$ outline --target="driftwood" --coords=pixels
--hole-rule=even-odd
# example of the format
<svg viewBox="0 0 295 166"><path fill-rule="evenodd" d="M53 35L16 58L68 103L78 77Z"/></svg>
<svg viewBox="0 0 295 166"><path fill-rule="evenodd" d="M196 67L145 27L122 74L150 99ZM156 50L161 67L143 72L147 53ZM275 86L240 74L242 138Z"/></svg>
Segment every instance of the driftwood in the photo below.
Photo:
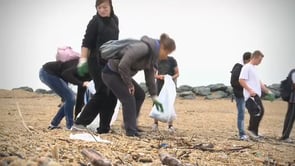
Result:
<svg viewBox="0 0 295 166"><path fill-rule="evenodd" d="M216 150L215 148L214 150L214 145L210 143L209 144L201 143L196 145L195 145L191 148L196 149L198 149L204 151L215 152Z"/></svg>
<svg viewBox="0 0 295 166"><path fill-rule="evenodd" d="M52 157L57 161L59 161L59 149L58 145L54 145L52 149L51 148Z"/></svg>
<svg viewBox="0 0 295 166"><path fill-rule="evenodd" d="M110 166L112 165L111 162L104 157L99 153L96 151L92 149L83 149L81 153L89 159L92 165L93 164L95 166Z"/></svg>
<svg viewBox="0 0 295 166"><path fill-rule="evenodd" d="M263 163L264 165L271 166L292 166L294 164L295 166L295 162L291 163L284 163L277 161L273 159L267 159L255 158L255 161Z"/></svg>
<svg viewBox="0 0 295 166"><path fill-rule="evenodd" d="M162 162L162 164L170 166L182 166L182 165L181 161L176 158L170 156L166 154L159 154L161 162Z"/></svg>
<svg viewBox="0 0 295 166"><path fill-rule="evenodd" d="M29 128L24 121L24 119L21 112L18 102L16 102L17 109L20 117L21 117L23 125L27 131L29 131L31 134L32 132Z"/></svg>
<svg viewBox="0 0 295 166"><path fill-rule="evenodd" d="M70 140L62 138L56 138L59 140L64 141L68 143L72 143Z"/></svg>
<svg viewBox="0 0 295 166"><path fill-rule="evenodd" d="M214 145L210 143L208 144L200 143L202 144L198 144L192 147L192 149L198 149L203 151L216 152L236 152L244 149L251 148L254 144L249 145L245 146L239 146L231 148L218 149L214 149Z"/></svg>

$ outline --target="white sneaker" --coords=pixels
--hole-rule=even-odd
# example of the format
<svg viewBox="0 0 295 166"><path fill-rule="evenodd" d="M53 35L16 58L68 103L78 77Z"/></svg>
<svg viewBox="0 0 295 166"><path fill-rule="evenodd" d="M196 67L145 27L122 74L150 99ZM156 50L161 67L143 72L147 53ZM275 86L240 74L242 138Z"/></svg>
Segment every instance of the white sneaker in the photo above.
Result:
<svg viewBox="0 0 295 166"><path fill-rule="evenodd" d="M249 130L248 132L248 136L249 135L251 139L258 140L260 137L254 133L254 132Z"/></svg>
<svg viewBox="0 0 295 166"><path fill-rule="evenodd" d="M153 132L160 130L158 128L158 124L153 124L152 129Z"/></svg>
<svg viewBox="0 0 295 166"><path fill-rule="evenodd" d="M294 142L291 138L285 138L287 139L282 139L280 140L286 143L294 143Z"/></svg>
<svg viewBox="0 0 295 166"><path fill-rule="evenodd" d="M240 140L245 141L249 139L250 138L246 135L243 135L239 137Z"/></svg>
<svg viewBox="0 0 295 166"><path fill-rule="evenodd" d="M258 137L260 138L264 138L264 135L260 133L258 133Z"/></svg>
<svg viewBox="0 0 295 166"><path fill-rule="evenodd" d="M73 131L83 131L88 129L84 126L84 125L74 124L71 129Z"/></svg>
<svg viewBox="0 0 295 166"><path fill-rule="evenodd" d="M175 128L172 126L168 128L168 132L171 133L175 133Z"/></svg>

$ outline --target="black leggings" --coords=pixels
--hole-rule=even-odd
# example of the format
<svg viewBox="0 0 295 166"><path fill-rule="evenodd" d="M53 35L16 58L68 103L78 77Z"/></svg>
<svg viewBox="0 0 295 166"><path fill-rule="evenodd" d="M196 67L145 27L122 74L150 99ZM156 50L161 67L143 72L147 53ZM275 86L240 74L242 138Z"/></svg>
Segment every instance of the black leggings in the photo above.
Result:
<svg viewBox="0 0 295 166"><path fill-rule="evenodd" d="M97 57L93 55L91 55L88 59L89 72L94 82L95 86L96 93L94 94L90 100L86 105L80 116L79 116L75 122L77 124L88 125L95 119L98 114L100 114L100 123L99 128L106 131L110 129L110 123L117 103L117 99L115 95L109 90L103 82L101 76L101 70L104 66L102 64L98 62Z"/></svg>

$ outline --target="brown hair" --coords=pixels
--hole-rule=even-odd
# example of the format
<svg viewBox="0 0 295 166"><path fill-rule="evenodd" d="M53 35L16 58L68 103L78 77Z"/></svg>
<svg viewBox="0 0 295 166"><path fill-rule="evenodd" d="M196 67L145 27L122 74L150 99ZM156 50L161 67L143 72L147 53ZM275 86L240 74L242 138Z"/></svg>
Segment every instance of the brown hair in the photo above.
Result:
<svg viewBox="0 0 295 166"><path fill-rule="evenodd" d="M96 0L96 2L95 7L99 6L101 3L109 1L111 4L111 0Z"/></svg>
<svg viewBox="0 0 295 166"><path fill-rule="evenodd" d="M174 40L167 35L168 34L163 33L162 35L161 33L160 40L161 45L163 45L163 48L166 50L168 50L172 52L173 51L176 49L176 45Z"/></svg>
<svg viewBox="0 0 295 166"><path fill-rule="evenodd" d="M109 2L109 3L111 7L111 16L115 15L114 14L114 11L112 3L112 0L96 0L95 7L96 7L105 2Z"/></svg>
<svg viewBox="0 0 295 166"><path fill-rule="evenodd" d="M253 52L251 58L256 58L262 56L260 57L264 57L264 56L261 51L257 50Z"/></svg>

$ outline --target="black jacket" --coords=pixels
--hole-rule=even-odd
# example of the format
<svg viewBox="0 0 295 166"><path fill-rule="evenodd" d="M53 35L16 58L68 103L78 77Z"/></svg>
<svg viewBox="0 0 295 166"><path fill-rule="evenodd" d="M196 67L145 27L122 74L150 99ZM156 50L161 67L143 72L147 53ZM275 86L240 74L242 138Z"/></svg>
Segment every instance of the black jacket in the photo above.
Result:
<svg viewBox="0 0 295 166"><path fill-rule="evenodd" d="M89 49L94 53L102 44L110 40L117 40L119 35L118 21L118 17L115 15L110 16L112 17L101 17L97 14L92 17L87 26L86 31L84 37L82 41L82 47L85 47Z"/></svg>
<svg viewBox="0 0 295 166"><path fill-rule="evenodd" d="M61 78L65 81L73 84L79 86L83 86L83 82L91 80L90 76L88 75L83 76L85 77L80 77L77 73L77 65L79 61L79 59L76 59L68 61L64 62L58 61L47 62L47 63L43 65L43 69L47 72L51 74Z"/></svg>

